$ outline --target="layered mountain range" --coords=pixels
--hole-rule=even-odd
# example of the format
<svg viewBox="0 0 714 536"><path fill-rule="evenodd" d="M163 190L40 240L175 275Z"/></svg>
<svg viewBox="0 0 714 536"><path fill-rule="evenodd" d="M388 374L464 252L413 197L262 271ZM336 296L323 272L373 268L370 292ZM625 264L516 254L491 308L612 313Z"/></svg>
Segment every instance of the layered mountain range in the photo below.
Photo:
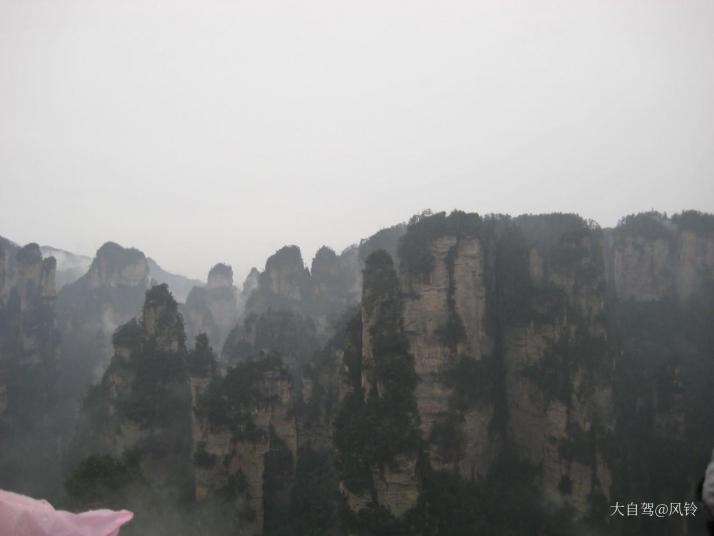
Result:
<svg viewBox="0 0 714 536"><path fill-rule="evenodd" d="M670 217L652 212L627 217L610 230L573 215L482 216L457 212L416 215L409 223L386 229L339 254L324 246L307 269L297 246L282 247L237 288L230 265L215 264L206 281L186 291L176 280L158 280L144 253L109 242L101 247L83 275L55 290L56 261L33 244L21 248L4 239L0 245L0 486L51 497L71 508L130 507L138 513L129 534L363 535L510 534L696 534L698 518L618 519L609 516L612 503L690 501L714 443L714 411L710 402L714 379L714 216L690 211ZM36 478L38 466L52 478Z"/></svg>

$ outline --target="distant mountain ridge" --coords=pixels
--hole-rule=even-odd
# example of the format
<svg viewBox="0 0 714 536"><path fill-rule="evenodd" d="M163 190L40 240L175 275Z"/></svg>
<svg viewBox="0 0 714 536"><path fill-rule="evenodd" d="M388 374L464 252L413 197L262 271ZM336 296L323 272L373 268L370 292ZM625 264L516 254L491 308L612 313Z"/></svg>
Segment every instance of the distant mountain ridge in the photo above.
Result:
<svg viewBox="0 0 714 536"><path fill-rule="evenodd" d="M43 257L53 257L57 260L56 286L58 290L67 284L75 282L89 270L93 259L92 257L75 253L48 245L39 247ZM149 277L157 284L166 283L177 301L185 302L189 292L195 286L201 287L206 285L203 281L170 272L161 267L153 258L147 257L149 269Z"/></svg>

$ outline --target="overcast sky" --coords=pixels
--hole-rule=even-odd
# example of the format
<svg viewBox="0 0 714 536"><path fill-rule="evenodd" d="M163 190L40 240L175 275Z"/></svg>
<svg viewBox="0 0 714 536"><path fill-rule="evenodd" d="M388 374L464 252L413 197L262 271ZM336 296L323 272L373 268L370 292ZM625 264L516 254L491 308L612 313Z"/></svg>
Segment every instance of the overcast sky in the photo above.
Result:
<svg viewBox="0 0 714 536"><path fill-rule="evenodd" d="M424 209L512 213L574 211L608 226L627 213L651 209L672 212L692 208L714 212L714 3L710 0L522 0L463 1L379 0L221 1L203 0L0 0L0 234L21 243L32 241L90 255L107 239L139 248L170 270L202 278L217 261L231 262L240 280L253 264L262 269L266 257L285 243L300 244L307 264L322 243L339 249Z"/></svg>

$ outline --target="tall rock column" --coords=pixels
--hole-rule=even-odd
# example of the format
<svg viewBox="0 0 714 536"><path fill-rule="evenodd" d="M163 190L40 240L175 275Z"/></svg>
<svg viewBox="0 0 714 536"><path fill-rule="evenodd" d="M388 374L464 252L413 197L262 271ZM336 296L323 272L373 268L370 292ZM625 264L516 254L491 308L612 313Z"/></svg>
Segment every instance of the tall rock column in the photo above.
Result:
<svg viewBox="0 0 714 536"><path fill-rule="evenodd" d="M509 259L511 271L517 270L520 262L523 267L515 311L503 319L503 353L508 410L508 428L509 438L518 456L539 468L544 499L554 505L571 505L580 516L592 515L599 518L606 514L606 504L611 492L613 464L612 439L615 420L613 393L614 360L606 322L606 283L598 231L589 229L579 218L573 225L580 230L563 232L559 230L556 217L542 216L538 224L552 225L547 245L534 246L522 244L520 254ZM514 240L516 234L503 239Z"/></svg>
<svg viewBox="0 0 714 536"><path fill-rule="evenodd" d="M165 283L147 290L141 318L132 320L120 327L113 336L114 354L99 384L92 388L85 400L78 433L66 463L73 468L66 485L74 508L81 509L108 507L130 509L136 514L130 532L160 536L185 533L187 523L191 520L187 507L193 499L191 392L183 325L177 306Z"/></svg>
<svg viewBox="0 0 714 536"><path fill-rule="evenodd" d="M466 478L485 476L502 444L498 428L492 425L496 412L497 390L499 381L491 314L493 279L492 258L489 252L491 238L483 222L476 216L457 213L442 221L439 217L422 219L409 226L400 248L400 282L404 298L403 315L404 328L419 380L415 391L422 432L429 448L431 464L434 468L451 470Z"/></svg>
<svg viewBox="0 0 714 536"><path fill-rule="evenodd" d="M207 285L203 287L194 286L188 295L183 312L186 322L187 335L190 341L201 333L206 333L213 346L218 349L222 347L230 331L236 324L238 320L238 292L233 283L233 271L230 266L220 263L212 267L208 274Z"/></svg>
<svg viewBox="0 0 714 536"><path fill-rule="evenodd" d="M701 477L701 470L710 456L714 435L707 424L714 419L714 413L709 402L714 375L712 324L714 305L714 215L687 211L670 217L654 212L626 216L610 233L605 253L611 259L609 281L614 301L613 314L620 344L620 353L616 386L619 427L617 431L622 459L615 483L621 495L648 496L658 502L668 503L690 493ZM679 526L648 527L644 523L636 527L642 532L674 534L689 534L693 528L682 519Z"/></svg>
<svg viewBox="0 0 714 536"><path fill-rule="evenodd" d="M397 276L391 257L384 250L378 250L367 258L364 275L361 321L361 356L354 362L347 363L347 388L336 423L335 435L341 478L340 487L350 515L357 532L369 529L370 520L374 520L378 512L384 512L397 527L418 504L420 483L418 465L421 449L418 414L415 396L417 380L414 365L402 327L402 305Z"/></svg>
<svg viewBox="0 0 714 536"><path fill-rule="evenodd" d="M59 470L56 461L60 454L61 415L57 413L57 336L54 311L55 293L54 283L56 263L53 257L43 259L37 243L19 248L7 241L0 242L0 474L4 487L22 492L50 496L58 491Z"/></svg>

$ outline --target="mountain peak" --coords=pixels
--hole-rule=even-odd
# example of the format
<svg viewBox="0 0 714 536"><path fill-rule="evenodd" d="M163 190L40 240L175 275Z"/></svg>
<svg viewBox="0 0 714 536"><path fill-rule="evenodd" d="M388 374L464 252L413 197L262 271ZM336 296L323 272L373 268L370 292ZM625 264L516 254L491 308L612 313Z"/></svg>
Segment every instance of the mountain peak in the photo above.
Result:
<svg viewBox="0 0 714 536"><path fill-rule="evenodd" d="M223 263L218 263L211 268L208 274L207 283L207 288L216 288L233 287L233 271L231 266Z"/></svg>

